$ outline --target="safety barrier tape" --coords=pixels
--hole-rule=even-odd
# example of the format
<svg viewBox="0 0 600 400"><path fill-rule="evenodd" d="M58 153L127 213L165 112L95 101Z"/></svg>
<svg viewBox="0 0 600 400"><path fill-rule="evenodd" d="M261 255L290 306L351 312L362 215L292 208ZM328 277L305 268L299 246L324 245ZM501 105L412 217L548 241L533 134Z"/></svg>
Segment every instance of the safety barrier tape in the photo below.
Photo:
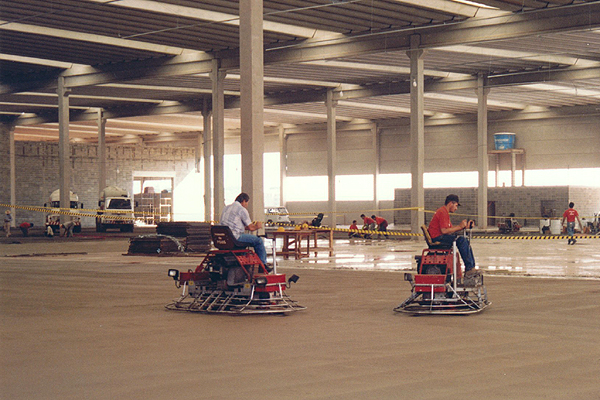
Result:
<svg viewBox="0 0 600 400"><path fill-rule="evenodd" d="M356 233L366 235L372 235L376 234L380 235L397 236L422 236L422 234L405 232L391 231L365 230L359 229L337 228L324 227L304 226L304 224L273 223L268 226L293 227L297 230L304 229L316 229L331 230L337 232Z"/></svg>
<svg viewBox="0 0 600 400"><path fill-rule="evenodd" d="M561 220L563 216L557 217L544 217L510 216L488 216L488 218L495 219L504 219L531 220ZM481 216L473 214L464 214L455 212L451 215L456 216L461 216L477 218ZM591 216L578 216L582 219L589 219L600 218L599 214ZM422 210L426 213L434 213L437 211L427 210Z"/></svg>
<svg viewBox="0 0 600 400"><path fill-rule="evenodd" d="M118 210L83 209L65 208L30 206L24 206L5 204L0 203L0 207L13 208L37 212L41 212L51 214L62 214L74 216L80 216L97 218L100 215L104 215L112 219L123 219L127 220L132 218L130 216L108 215L109 214L113 214L132 213L136 216L154 216L158 215L163 216L167 216L171 213L149 212L140 211ZM103 214L98 214L99 211Z"/></svg>
<svg viewBox="0 0 600 400"><path fill-rule="evenodd" d="M283 215L294 216L307 216L314 217L315 215L322 214L326 216L331 214L330 212L317 212L313 213L309 212L303 212L301 213L265 213L265 215L274 215L279 216ZM364 210L360 213L367 213L387 211L400 211L413 210L422 211L425 209L422 207L406 207L402 208L379 209L373 210ZM355 214L359 212L355 211L337 211L332 214Z"/></svg>
<svg viewBox="0 0 600 400"><path fill-rule="evenodd" d="M303 229L326 229L336 232L357 233L363 235L382 235L391 236L414 237L422 237L422 233L416 233L392 231L364 230L357 229L317 227L308 226ZM569 239L570 237L566 235L542 235L520 236L514 236L508 235L504 236L494 235L473 235L472 239L491 239L514 240L546 240L561 239L559 240ZM581 239L600 239L600 235L575 234L572 238ZM285 224L278 224L272 226L279 226L302 227L301 225Z"/></svg>
<svg viewBox="0 0 600 400"><path fill-rule="evenodd" d="M296 229L308 228L306 229L329 229L337 232L356 233L363 235L380 235L410 237L419 237L423 234L406 232L369 230L340 228L319 227L305 226L301 224L274 223L270 226L282 226L293 227ZM52 213L81 217L98 218L98 210L72 209L29 206L23 206L0 203L0 207L13 208L39 212ZM546 235L516 236L508 235L504 236L494 235L474 235L473 239L521 240L563 240L571 238L565 235ZM581 234L573 236L578 239L600 239L600 235L591 235ZM110 218L115 219L130 220L132 217L126 216L111 215ZM141 214L156 215L161 213L134 212L136 216ZM409 207L411 208L393 209L396 210L411 210L423 208ZM219 222L218 221L204 221L202 222L214 224ZM113 212L124 212L115 210L102 210L103 213L108 211ZM89 211L94 213L83 213L78 211ZM271 214L265 215L288 215L286 214ZM170 215L165 213L160 215Z"/></svg>
<svg viewBox="0 0 600 400"><path fill-rule="evenodd" d="M373 210L365 210L360 212L365 214L377 212L378 213L384 211L409 211L416 210L431 214L435 214L436 210L428 210L423 207L406 207L402 208L379 209ZM488 216L488 218L502 220L510 218L512 219L531 220L561 219L563 217L548 217L508 216ZM265 213L266 216L300 216L313 217L321 213L325 216L327 216L331 214L330 212L317 212L313 213L307 212L301 213ZM481 216L474 214L453 213L452 216L460 216L477 218ZM338 211L340 212L334 212L333 214L357 214L359 211ZM595 215L591 216L579 216L583 219L592 219L600 217L599 215Z"/></svg>
<svg viewBox="0 0 600 400"><path fill-rule="evenodd" d="M520 236L502 236L494 235L496 236L488 235L477 235L473 236L473 239L490 239L513 240L556 240L579 239L600 239L600 235L576 234L572 237L567 235L542 235Z"/></svg>

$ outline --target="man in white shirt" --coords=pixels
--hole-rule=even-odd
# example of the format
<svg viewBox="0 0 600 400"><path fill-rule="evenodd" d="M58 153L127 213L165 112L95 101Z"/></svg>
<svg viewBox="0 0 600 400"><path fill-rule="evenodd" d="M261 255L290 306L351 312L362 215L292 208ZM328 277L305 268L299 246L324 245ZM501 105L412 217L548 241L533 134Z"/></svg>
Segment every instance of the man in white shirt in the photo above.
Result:
<svg viewBox="0 0 600 400"><path fill-rule="evenodd" d="M253 247L256 253L264 265L267 266L266 255L266 250L262 238L251 234L246 234L244 230L255 231L262 227L262 222L252 222L247 209L249 201L249 195L245 193L240 193L232 204L225 207L220 218L220 224L228 226L231 230L237 241Z"/></svg>

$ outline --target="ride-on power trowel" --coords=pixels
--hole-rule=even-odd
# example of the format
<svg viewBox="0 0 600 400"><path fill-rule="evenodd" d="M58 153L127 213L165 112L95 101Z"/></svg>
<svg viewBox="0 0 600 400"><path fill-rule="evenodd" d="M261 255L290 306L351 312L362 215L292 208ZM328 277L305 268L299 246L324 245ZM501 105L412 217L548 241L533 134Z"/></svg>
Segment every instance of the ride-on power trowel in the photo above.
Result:
<svg viewBox="0 0 600 400"><path fill-rule="evenodd" d="M411 294L406 300L396 307L394 311L416 315L421 314L447 314L454 315L478 313L483 310L492 303L488 301L486 288L483 283L483 275L477 274L469 278L463 278L461 267L460 255L457 249L456 238L450 246L439 242L433 242L425 225L422 225L422 230L429 248L423 250L422 254L414 257L417 263L417 272L414 276L410 273L405 273L405 280L411 283L412 289ZM465 229L464 235L470 244L471 229Z"/></svg>
<svg viewBox="0 0 600 400"><path fill-rule="evenodd" d="M166 305L167 309L172 310L205 313L216 313L242 315L247 314L284 314L305 309L284 292L287 288L298 280L298 275L293 275L286 281L286 275L277 273L275 256L272 270L268 270L254 251L247 248L245 244L237 242L229 227L221 225L211 226L211 234L216 250L210 251L194 271L180 272L176 269L169 269L168 275L174 279L178 288L184 288L180 298Z"/></svg>

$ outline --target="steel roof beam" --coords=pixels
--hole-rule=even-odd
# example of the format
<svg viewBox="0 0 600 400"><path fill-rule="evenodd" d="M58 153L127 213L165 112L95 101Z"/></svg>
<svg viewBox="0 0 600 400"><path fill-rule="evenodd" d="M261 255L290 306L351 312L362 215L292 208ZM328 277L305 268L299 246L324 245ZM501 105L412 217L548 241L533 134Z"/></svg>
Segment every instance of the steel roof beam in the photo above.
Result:
<svg viewBox="0 0 600 400"><path fill-rule="evenodd" d="M175 4L165 4L160 2L147 0L86 0L92 2L108 4L111 7L122 7L156 12L162 14L178 16L195 19L209 23L225 24L235 26L240 26L240 19L239 15L231 14ZM321 30L266 20L263 20L263 29L266 31L280 33L293 36L305 38L337 36L337 32Z"/></svg>
<svg viewBox="0 0 600 400"><path fill-rule="evenodd" d="M74 32L69 30L45 27L37 25L27 24L0 20L0 30L5 30L45 36L57 38L74 40L121 47L126 48L154 52L159 54L178 55L196 51L178 47L154 44L146 42L94 34L90 34L82 32Z"/></svg>
<svg viewBox="0 0 600 400"><path fill-rule="evenodd" d="M520 37L535 34L581 29L589 29L600 25L600 2L595 2L560 8L487 19L421 29L415 28L390 33L376 34L327 40L310 39L299 45L266 50L264 60L265 64L319 61L332 58L372 53L380 51L406 50L410 47L409 36L416 33L421 36L421 48L430 48ZM92 67L73 67L64 72L66 87L73 87L118 82L143 77L180 75L210 72L212 68L210 60L213 56L200 52L174 56L167 60L159 59L123 63L104 67L100 70ZM52 87L56 82L30 80L23 77L25 82L15 85L0 87L0 93L11 93L30 90L35 87ZM222 58L223 69L239 69L239 56L236 50L216 53L216 58ZM99 41L106 37L97 37Z"/></svg>
<svg viewBox="0 0 600 400"><path fill-rule="evenodd" d="M310 39L298 45L267 50L265 54L265 64L301 62L346 57L383 51L406 50L410 48L410 35L420 35L420 49L433 48L470 43L481 43L495 40L516 38L546 33L554 33L575 30L587 30L600 26L600 2L595 2L538 11L485 19L475 19L432 27L403 29L395 32L373 33L362 36L352 36L339 39L323 40Z"/></svg>
<svg viewBox="0 0 600 400"><path fill-rule="evenodd" d="M446 0L429 0L425 1L421 0L392 0L394 1L403 4L420 7L425 7L429 9L446 13L468 17L491 17L506 14L506 12L489 7L480 7L468 4Z"/></svg>

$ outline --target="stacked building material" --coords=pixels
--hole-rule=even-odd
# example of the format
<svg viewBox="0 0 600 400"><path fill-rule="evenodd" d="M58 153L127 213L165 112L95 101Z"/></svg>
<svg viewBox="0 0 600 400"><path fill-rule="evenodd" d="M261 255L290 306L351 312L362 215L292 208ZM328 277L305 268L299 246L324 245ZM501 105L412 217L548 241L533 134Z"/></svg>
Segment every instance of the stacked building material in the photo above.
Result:
<svg viewBox="0 0 600 400"><path fill-rule="evenodd" d="M187 229L190 223L188 222L158 222L156 230L157 234L159 234L182 238L187 236Z"/></svg>
<svg viewBox="0 0 600 400"><path fill-rule="evenodd" d="M177 253L183 252L185 247L174 237L163 235L143 235L141 236L131 238L129 247L128 254L154 254Z"/></svg>
<svg viewBox="0 0 600 400"><path fill-rule="evenodd" d="M205 253L209 251L212 247L211 233L211 224L209 223L193 222L188 223L186 241L186 252L194 252Z"/></svg>

